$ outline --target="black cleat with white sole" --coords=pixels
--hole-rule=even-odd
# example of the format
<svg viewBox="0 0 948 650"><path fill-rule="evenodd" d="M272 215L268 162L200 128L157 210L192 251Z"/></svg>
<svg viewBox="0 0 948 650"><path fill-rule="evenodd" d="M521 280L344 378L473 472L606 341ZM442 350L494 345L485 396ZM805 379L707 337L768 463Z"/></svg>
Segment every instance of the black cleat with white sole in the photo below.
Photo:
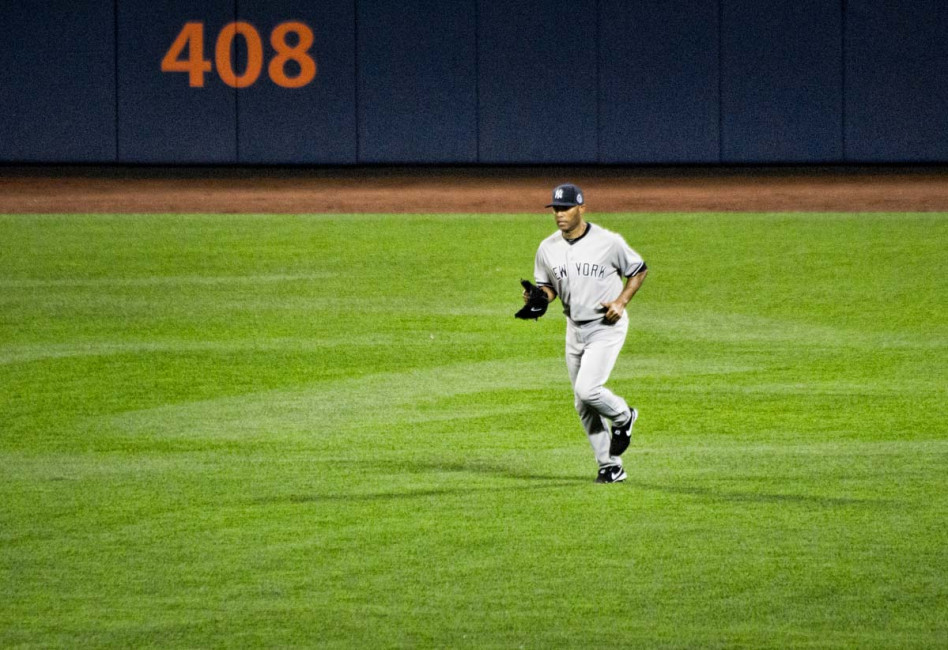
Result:
<svg viewBox="0 0 948 650"><path fill-rule="evenodd" d="M628 476L621 465L608 465L600 468L596 480L597 483L612 483L624 481Z"/></svg>
<svg viewBox="0 0 948 650"><path fill-rule="evenodd" d="M637 409L631 407L630 414L630 418L623 426L612 426L610 446L610 455L615 456L619 456L630 446L632 429L638 415Z"/></svg>

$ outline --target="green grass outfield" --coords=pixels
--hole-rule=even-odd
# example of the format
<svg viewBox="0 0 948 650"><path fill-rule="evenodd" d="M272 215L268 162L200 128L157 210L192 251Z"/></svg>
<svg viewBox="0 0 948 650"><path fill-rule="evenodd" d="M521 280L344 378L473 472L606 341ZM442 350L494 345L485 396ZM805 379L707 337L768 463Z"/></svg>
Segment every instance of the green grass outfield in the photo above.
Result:
<svg viewBox="0 0 948 650"><path fill-rule="evenodd" d="M0 216L0 647L638 648L931 648L948 646L948 216L941 214L590 214L590 220L622 233L649 263L650 277L630 306L633 328L609 385L641 410L624 485L596 485L593 456L574 410L563 358L564 321L557 306L539 323L516 321L521 277L530 277L536 245L555 228L550 215L244 215Z"/></svg>

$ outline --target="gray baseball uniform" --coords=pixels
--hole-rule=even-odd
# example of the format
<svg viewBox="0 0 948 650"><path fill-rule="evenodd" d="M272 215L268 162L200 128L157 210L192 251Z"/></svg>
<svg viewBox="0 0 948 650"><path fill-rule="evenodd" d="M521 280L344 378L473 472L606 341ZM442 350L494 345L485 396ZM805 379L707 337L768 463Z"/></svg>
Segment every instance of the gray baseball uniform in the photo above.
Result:
<svg viewBox="0 0 948 650"><path fill-rule="evenodd" d="M613 368L624 343L630 325L627 311L615 325L603 321L604 309L601 304L616 300L624 286L624 278L630 278L646 270L645 262L619 235L589 222L586 232L570 242L558 231L542 241L536 254L534 274L537 285L551 287L560 298L567 319L566 338L566 362L575 397L574 403L600 467L622 465L621 457L610 455L610 430L606 421L627 420L630 409L626 402L604 386Z"/></svg>

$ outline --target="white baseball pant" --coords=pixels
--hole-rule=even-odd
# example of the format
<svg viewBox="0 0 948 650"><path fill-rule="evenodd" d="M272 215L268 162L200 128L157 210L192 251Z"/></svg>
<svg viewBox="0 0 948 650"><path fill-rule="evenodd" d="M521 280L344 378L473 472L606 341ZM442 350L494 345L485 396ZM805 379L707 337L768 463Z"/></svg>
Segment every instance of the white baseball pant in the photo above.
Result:
<svg viewBox="0 0 948 650"><path fill-rule="evenodd" d="M607 381L625 341L629 326L628 314L624 314L613 326L599 320L577 325L567 317L566 338L566 363L574 393L574 404L600 467L608 465L622 465L621 458L609 454L611 432L608 420L613 422L617 419L623 424L630 408L625 401L604 386Z"/></svg>

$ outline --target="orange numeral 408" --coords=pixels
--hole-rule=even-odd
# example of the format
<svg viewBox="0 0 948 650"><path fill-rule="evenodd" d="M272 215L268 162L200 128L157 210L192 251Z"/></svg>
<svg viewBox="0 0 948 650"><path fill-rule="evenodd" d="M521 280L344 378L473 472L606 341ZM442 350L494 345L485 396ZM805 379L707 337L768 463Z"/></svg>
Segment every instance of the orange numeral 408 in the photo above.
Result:
<svg viewBox="0 0 948 650"><path fill-rule="evenodd" d="M226 24L218 35L215 47L215 63L218 74L223 82L232 87L245 88L256 82L263 68L263 47L261 37L255 27L248 22L239 21ZM303 22L292 21L283 23L274 28L270 36L270 44L276 53L267 68L271 80L279 86L287 88L299 88L311 82L317 74L317 66L309 51L314 42L313 31ZM204 87L204 74L212 70L211 60L204 59L204 25L200 22L187 22L180 31L161 61L161 72L188 72L190 87ZM239 75L233 70L232 43L238 35L244 39L247 51L247 62L243 73ZM287 61L295 61L300 69L297 75L289 76L286 72ZM296 45L289 45L287 37L291 33L296 35ZM187 49L186 59L181 57Z"/></svg>

